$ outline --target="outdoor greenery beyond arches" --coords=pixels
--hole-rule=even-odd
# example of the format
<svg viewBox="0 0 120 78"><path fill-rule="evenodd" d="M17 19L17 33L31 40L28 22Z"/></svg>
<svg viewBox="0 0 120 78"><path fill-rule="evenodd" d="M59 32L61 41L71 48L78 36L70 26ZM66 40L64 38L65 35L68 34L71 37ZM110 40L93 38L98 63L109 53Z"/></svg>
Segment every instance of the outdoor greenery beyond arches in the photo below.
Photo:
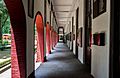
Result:
<svg viewBox="0 0 120 78"><path fill-rule="evenodd" d="M10 65L11 61L10 52L11 46L11 42L10 27L10 17L8 13L8 11L4 2L4 0L0 0L0 72L4 70L6 65Z"/></svg>
<svg viewBox="0 0 120 78"><path fill-rule="evenodd" d="M0 31L1 29L0 33L0 37L1 39L1 34L9 34L10 32L10 18L8 12L8 11L5 4L3 0L0 0Z"/></svg>
<svg viewBox="0 0 120 78"><path fill-rule="evenodd" d="M10 34L10 18L8 12L8 11L4 2L4 0L0 0L0 41L1 39L0 43L2 40L2 35L5 34ZM2 44L1 42L0 44Z"/></svg>

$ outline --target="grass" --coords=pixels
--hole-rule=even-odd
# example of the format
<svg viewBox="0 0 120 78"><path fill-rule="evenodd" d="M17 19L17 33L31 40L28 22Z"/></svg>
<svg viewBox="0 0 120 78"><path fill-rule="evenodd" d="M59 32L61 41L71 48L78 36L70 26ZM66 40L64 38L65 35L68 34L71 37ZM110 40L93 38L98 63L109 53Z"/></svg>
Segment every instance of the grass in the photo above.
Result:
<svg viewBox="0 0 120 78"><path fill-rule="evenodd" d="M1 59L0 62L0 68L1 68L11 63L11 58L6 58L8 59Z"/></svg>

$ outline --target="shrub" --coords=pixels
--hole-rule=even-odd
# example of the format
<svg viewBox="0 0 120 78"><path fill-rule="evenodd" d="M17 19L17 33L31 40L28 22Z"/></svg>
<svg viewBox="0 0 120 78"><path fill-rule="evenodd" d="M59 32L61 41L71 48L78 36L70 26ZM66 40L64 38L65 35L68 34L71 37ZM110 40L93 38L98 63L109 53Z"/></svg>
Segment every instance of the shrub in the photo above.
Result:
<svg viewBox="0 0 120 78"><path fill-rule="evenodd" d="M8 45L8 41L6 40L4 40L3 43L4 47L6 45Z"/></svg>

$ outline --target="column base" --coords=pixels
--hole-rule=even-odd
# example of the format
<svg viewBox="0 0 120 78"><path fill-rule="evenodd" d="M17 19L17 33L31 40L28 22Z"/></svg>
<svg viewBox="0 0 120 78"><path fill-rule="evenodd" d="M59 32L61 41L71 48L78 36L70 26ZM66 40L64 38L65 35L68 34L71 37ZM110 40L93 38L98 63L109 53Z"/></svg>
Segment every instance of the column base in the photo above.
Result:
<svg viewBox="0 0 120 78"><path fill-rule="evenodd" d="M49 53L51 54L51 50Z"/></svg>
<svg viewBox="0 0 120 78"><path fill-rule="evenodd" d="M45 55L44 60L45 63L47 60Z"/></svg>

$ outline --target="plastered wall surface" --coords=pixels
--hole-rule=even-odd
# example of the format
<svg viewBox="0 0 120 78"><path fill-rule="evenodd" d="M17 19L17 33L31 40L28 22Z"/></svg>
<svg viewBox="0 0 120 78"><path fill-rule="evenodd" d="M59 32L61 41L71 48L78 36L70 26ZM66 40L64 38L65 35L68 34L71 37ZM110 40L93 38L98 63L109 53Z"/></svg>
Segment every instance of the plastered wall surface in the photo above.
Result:
<svg viewBox="0 0 120 78"><path fill-rule="evenodd" d="M91 33L101 32L105 31L105 35L106 41L105 39L106 43L105 46L97 46L93 45L92 48L92 74L97 78L108 78L109 68L108 70L109 66L109 23L108 14L106 13L104 14L99 17L98 16L98 21L96 17L96 20L94 20L93 25L93 32Z"/></svg>
<svg viewBox="0 0 120 78"><path fill-rule="evenodd" d="M107 12L106 12L103 14L92 20L92 34L98 32L102 32L104 31L106 35L105 39L106 38L105 42L106 40L106 45L104 46L98 46L92 45L92 58L91 62L92 60L91 70L92 68L91 73L95 78L108 78L109 76L109 40L110 24L110 2L111 1L107 0ZM78 6L79 8L79 28L82 27L83 27L83 31L84 29L84 8L85 10L84 5L84 0L75 0L76 2L75 6L73 6L74 10L75 11L71 13L71 16L75 17L74 18L74 26L76 26L76 17L75 13L76 14L75 10L76 10ZM83 47L82 48L80 46L78 49L79 53L78 54L78 58L83 64ZM75 55L75 47L76 49L75 44L76 46L75 41L75 39L73 42L73 52ZM68 34L70 31L67 30ZM84 47L84 41L83 42L83 45ZM84 40L84 37L83 35L83 39ZM84 32L83 34L84 35Z"/></svg>
<svg viewBox="0 0 120 78"><path fill-rule="evenodd" d="M27 67L26 71L27 69L27 78L34 70L34 23L36 14L38 11L42 14L43 18L43 24L44 22L44 0L34 0L34 18L30 18L28 15L28 1L26 0L22 0L23 2L23 3L25 10L26 14L27 30L26 29L27 33L26 31L27 35L27 46L26 44L27 48L26 50L27 60L27 64L26 62L27 66L25 67ZM44 43L46 43L46 41L44 38ZM46 48L45 47L44 52L46 52ZM44 31L44 34L46 34L46 31ZM47 30L45 28L44 26L44 30ZM44 46L46 46L45 44ZM45 36L44 37L45 39Z"/></svg>
<svg viewBox="0 0 120 78"><path fill-rule="evenodd" d="M110 31L110 0L107 0L107 12L106 12L103 14L92 20L93 21L92 24L92 34L96 33L96 32L100 33L98 32L105 32L105 46L99 46L93 45L92 48L92 72L91 72L94 77L97 78L109 78L109 44L110 38L109 40L110 33L109 35Z"/></svg>
<svg viewBox="0 0 120 78"><path fill-rule="evenodd" d="M73 25L75 26L74 29L74 34L76 35L76 10L79 6L79 13L78 24L78 28L82 27L83 29L83 33L84 31L84 0L75 0L72 8L73 10L73 12L69 15L73 17L74 17L74 24ZM78 47L78 58L81 62L82 64L83 62L83 47L82 47ZM76 46L76 38L73 42L73 53L75 54L76 49L75 44ZM69 27L73 28L72 27L72 23L70 26L69 23L66 27L67 30L68 28ZM69 31L68 29L67 32L68 33L72 31L72 30ZM84 42L83 40L82 45L84 46ZM83 34L83 38L84 40L84 32ZM72 47L72 44L69 46ZM69 20L71 20L70 18Z"/></svg>

